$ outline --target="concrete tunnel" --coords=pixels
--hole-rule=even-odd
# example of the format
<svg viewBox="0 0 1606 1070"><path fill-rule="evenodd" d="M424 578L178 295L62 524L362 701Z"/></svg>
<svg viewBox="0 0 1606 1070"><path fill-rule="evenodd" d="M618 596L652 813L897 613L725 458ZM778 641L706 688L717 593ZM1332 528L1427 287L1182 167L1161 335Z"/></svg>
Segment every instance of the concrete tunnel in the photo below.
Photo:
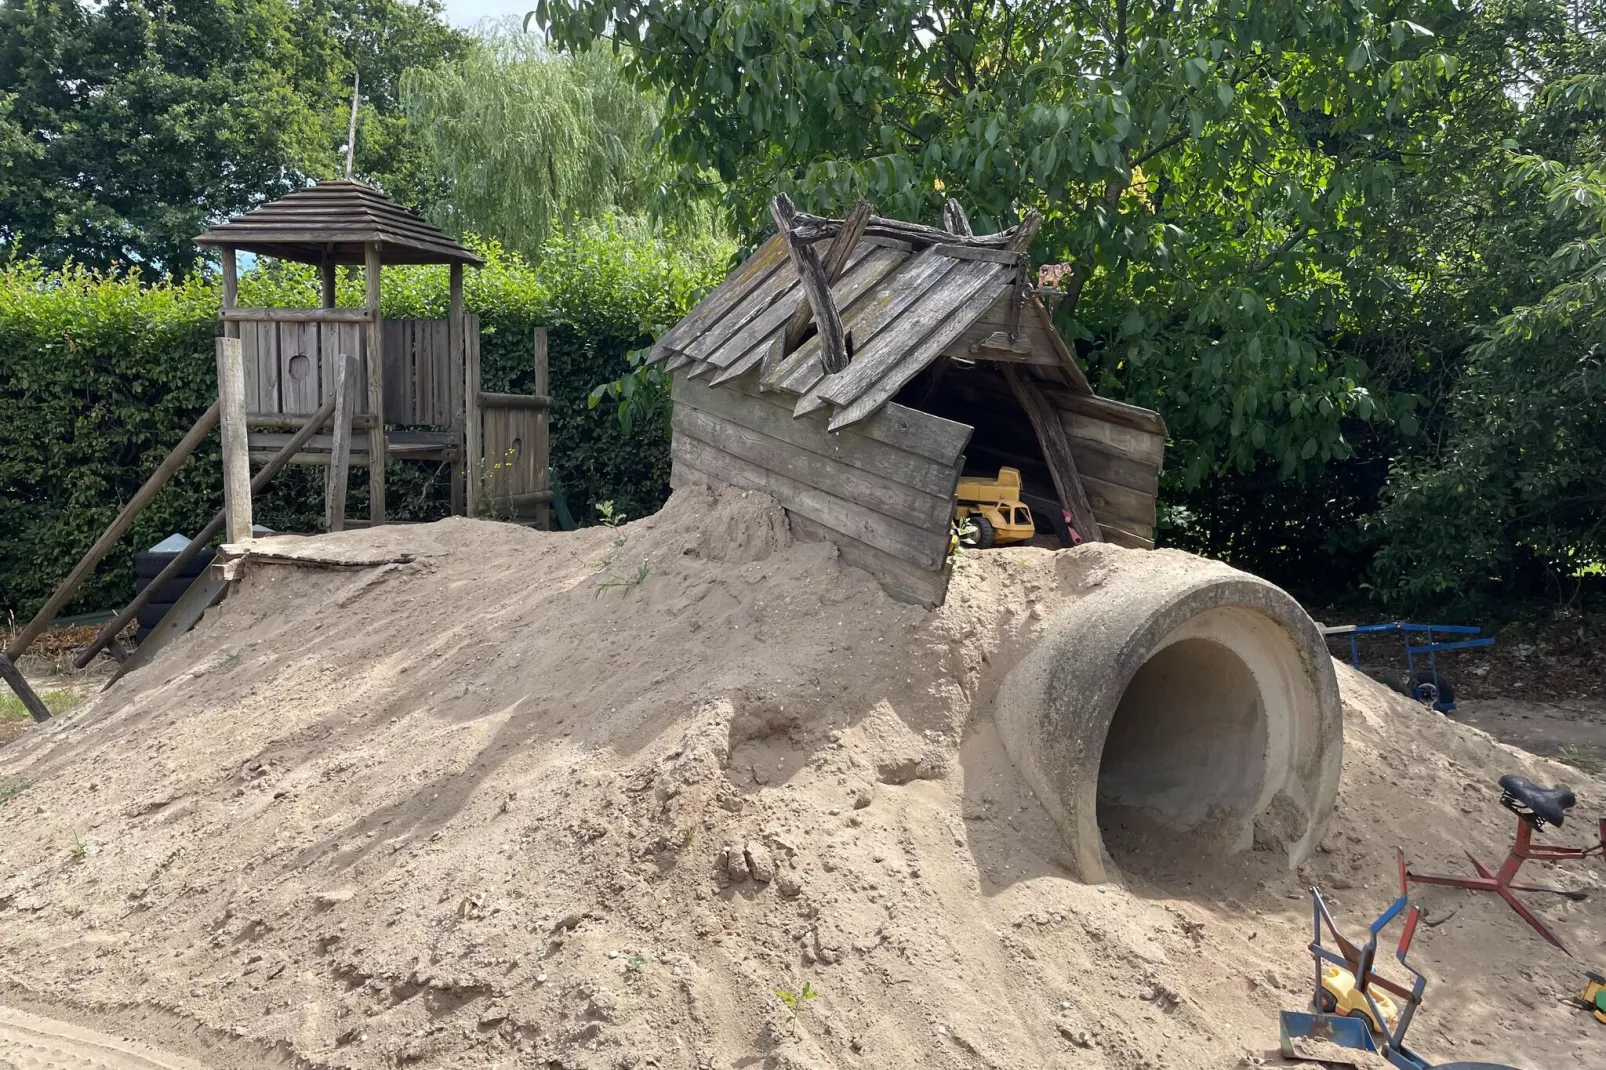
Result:
<svg viewBox="0 0 1606 1070"><path fill-rule="evenodd" d="M1120 874L1102 829L1137 826L1151 848L1178 856L1228 855L1254 847L1283 852L1291 869L1307 858L1323 835L1337 796L1342 750L1342 715L1334 667L1320 632L1298 603L1279 587L1221 564L1179 556L1154 568L1113 576L1048 623L1043 641L1006 676L997 698L997 721L1007 751L1057 824L1081 880L1099 884Z"/></svg>

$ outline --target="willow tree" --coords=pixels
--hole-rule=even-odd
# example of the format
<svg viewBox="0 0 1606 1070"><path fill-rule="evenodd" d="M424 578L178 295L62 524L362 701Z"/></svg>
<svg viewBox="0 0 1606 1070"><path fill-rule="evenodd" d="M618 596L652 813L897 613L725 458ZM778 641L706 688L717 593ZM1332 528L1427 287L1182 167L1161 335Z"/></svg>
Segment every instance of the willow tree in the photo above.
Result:
<svg viewBox="0 0 1606 1070"><path fill-rule="evenodd" d="M611 214L643 215L663 199L665 173L650 144L658 121L652 98L626 80L619 61L608 49L581 49L566 55L547 50L542 41L511 24L490 29L457 64L408 71L402 82L402 101L414 134L445 190L433 211L436 221L451 229L490 235L526 255L535 256L554 228Z"/></svg>

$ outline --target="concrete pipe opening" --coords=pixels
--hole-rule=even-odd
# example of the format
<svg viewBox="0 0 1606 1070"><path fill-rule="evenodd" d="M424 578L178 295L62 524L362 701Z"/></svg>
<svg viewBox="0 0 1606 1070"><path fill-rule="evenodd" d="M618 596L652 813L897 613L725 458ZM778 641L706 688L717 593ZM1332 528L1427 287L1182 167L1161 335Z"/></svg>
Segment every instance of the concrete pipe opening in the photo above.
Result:
<svg viewBox="0 0 1606 1070"><path fill-rule="evenodd" d="M1322 836L1336 797L1342 742L1341 716L1335 674L1317 627L1289 595L1270 584L1213 562L1167 554L1165 568L1116 575L1050 623L1043 641L1004 679L997 705L999 729L1012 758L1059 827L1081 879L1102 883L1124 864L1136 869L1198 864L1253 847L1279 852L1291 868L1305 859Z"/></svg>

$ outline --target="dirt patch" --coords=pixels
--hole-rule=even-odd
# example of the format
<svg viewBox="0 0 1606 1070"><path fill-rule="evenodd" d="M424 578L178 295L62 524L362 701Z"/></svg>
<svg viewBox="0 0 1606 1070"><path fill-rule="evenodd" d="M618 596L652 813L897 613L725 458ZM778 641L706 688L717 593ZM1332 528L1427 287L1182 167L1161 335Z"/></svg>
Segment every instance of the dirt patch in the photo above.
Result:
<svg viewBox="0 0 1606 1070"><path fill-rule="evenodd" d="M1139 583L1153 556L1100 545L1059 552L1025 547L963 555L946 607L932 612L894 602L825 544L797 544L768 498L681 490L660 515L620 528L551 534L466 519L322 537L329 547L413 554L412 562L347 572L262 563L243 569L237 590L190 635L85 707L0 751L0 784L27 781L0 841L0 978L53 1005L53 1017L91 1023L129 999L205 1029L324 1066L880 1070L917 1066L1213 1070L1272 1054L1279 1011L1308 1003L1309 882L1320 883L1353 938L1392 897L1395 844L1422 867L1459 869L1464 848L1494 860L1511 832L1494 780L1513 770L1543 782L1571 775L1584 813L1606 804L1603 786L1406 702L1342 667L1347 742L1339 808L1322 849L1300 873L1288 873L1275 850L1248 851L1214 867L1158 858L1121 886L1070 881L1056 829L1008 763L990 715L997 684L1052 620L1094 584ZM1544 944L1496 899L1434 889L1420 898L1439 925L1418 933L1416 956L1430 984L1411 1044L1430 1058L1500 1060L1531 1069L1573 1064L1600 1027L1562 1002L1579 967ZM1584 961L1606 957L1600 904L1534 902ZM1601 893L1599 866L1576 877Z"/></svg>

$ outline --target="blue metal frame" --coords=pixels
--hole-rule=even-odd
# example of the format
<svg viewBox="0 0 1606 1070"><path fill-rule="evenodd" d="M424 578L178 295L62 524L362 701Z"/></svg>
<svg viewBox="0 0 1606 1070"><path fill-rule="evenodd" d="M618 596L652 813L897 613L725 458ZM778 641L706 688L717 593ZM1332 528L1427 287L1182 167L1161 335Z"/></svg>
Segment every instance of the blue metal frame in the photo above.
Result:
<svg viewBox="0 0 1606 1070"><path fill-rule="evenodd" d="M1357 638L1362 635L1372 635L1400 632L1407 663L1407 685L1413 698L1423 700L1415 681L1415 657L1427 655L1430 671L1437 677L1436 654L1442 652L1492 646L1495 640L1492 636L1443 642L1435 642L1434 632L1446 635L1479 636L1481 626L1422 624L1396 621L1373 624L1324 629L1324 634L1330 637L1348 636L1352 668L1360 669ZM1455 704L1436 696L1432 707L1447 714L1455 709ZM1427 641L1413 645L1411 639L1413 634L1424 635Z"/></svg>

